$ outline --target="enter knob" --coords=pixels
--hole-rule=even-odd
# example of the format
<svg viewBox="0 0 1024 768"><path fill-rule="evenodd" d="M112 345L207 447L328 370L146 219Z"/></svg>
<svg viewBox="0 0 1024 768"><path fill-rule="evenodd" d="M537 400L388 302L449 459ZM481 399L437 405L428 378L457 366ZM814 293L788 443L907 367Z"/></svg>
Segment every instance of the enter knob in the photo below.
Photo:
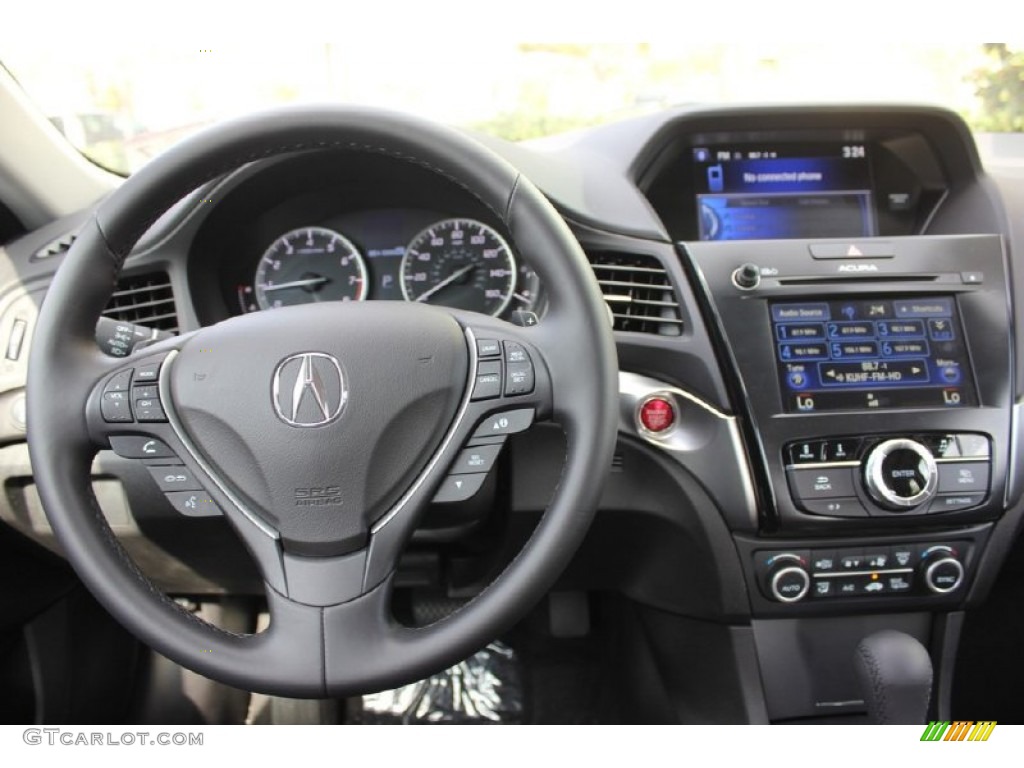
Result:
<svg viewBox="0 0 1024 768"><path fill-rule="evenodd" d="M870 496L881 506L892 511L906 511L917 507L931 500L935 495L938 483L938 474L935 460L930 451L920 443L909 439L892 439L879 444L868 455L865 465L865 486Z"/></svg>

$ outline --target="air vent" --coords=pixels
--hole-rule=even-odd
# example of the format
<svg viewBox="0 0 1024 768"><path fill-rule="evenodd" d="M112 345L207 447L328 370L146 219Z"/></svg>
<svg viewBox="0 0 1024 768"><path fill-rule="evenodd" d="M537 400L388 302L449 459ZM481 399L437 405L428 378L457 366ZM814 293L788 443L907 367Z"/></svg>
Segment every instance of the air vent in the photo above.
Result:
<svg viewBox="0 0 1024 768"><path fill-rule="evenodd" d="M683 325L679 304L667 272L659 260L652 256L614 252L592 252L588 256L605 299L614 319L614 330L673 336L681 336Z"/></svg>
<svg viewBox="0 0 1024 768"><path fill-rule="evenodd" d="M125 276L119 279L115 291L107 308L104 312L104 316L120 321L133 323L155 329L176 333L178 329L178 322L172 289L168 275L163 271L138 275Z"/></svg>
<svg viewBox="0 0 1024 768"><path fill-rule="evenodd" d="M35 251L30 258L31 261L36 261L48 259L57 256L65 254L70 248L77 237L77 232L71 232L54 239Z"/></svg>

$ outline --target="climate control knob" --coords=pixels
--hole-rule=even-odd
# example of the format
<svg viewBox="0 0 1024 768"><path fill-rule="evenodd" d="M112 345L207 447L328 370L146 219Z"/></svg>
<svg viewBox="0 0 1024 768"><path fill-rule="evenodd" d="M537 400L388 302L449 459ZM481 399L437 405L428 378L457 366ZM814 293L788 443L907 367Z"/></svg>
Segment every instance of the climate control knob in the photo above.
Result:
<svg viewBox="0 0 1024 768"><path fill-rule="evenodd" d="M892 511L907 511L927 503L935 496L938 484L938 474L935 459L927 448L914 440L906 439L890 439L876 446L868 455L865 463L864 476L865 487L871 498L881 506Z"/></svg>
<svg viewBox="0 0 1024 768"><path fill-rule="evenodd" d="M947 594L956 590L962 584L964 577L964 567L952 549L946 546L937 546L924 553L920 570L926 588L935 594Z"/></svg>
<svg viewBox="0 0 1024 768"><path fill-rule="evenodd" d="M796 559L781 558L769 572L767 582L771 597L780 602L787 603L796 603L805 597L809 591L811 579L809 573L801 562Z"/></svg>

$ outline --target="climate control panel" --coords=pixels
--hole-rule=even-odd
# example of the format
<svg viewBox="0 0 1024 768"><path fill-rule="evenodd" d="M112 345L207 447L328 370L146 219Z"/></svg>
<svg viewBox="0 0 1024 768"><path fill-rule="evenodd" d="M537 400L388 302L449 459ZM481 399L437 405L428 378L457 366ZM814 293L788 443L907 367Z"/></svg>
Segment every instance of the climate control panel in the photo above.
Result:
<svg viewBox="0 0 1024 768"><path fill-rule="evenodd" d="M964 562L969 546L968 542L953 541L829 549L796 549L759 551L754 554L754 569L762 593L773 601L790 604L808 600L816 601L858 597L921 596L951 595L962 587L965 576Z"/></svg>
<svg viewBox="0 0 1024 768"><path fill-rule="evenodd" d="M983 505L988 499L991 468L990 440L986 435L971 433L922 433L870 437L845 437L796 441L784 448L787 480L795 505L801 510L810 514L845 518L932 514L964 510Z"/></svg>

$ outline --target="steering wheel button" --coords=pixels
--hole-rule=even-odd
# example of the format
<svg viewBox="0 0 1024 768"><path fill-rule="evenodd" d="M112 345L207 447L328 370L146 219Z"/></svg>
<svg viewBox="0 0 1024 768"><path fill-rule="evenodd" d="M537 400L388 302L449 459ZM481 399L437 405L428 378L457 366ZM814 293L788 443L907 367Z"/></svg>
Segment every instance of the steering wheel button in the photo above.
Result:
<svg viewBox="0 0 1024 768"><path fill-rule="evenodd" d="M132 415L129 403L130 403L128 393L120 391L106 392L102 396L101 409L102 416L105 421L110 423L127 422L132 422Z"/></svg>
<svg viewBox="0 0 1024 768"><path fill-rule="evenodd" d="M486 473L490 471L502 447L500 444L483 445L462 450L450 470L450 474Z"/></svg>
<svg viewBox="0 0 1024 768"><path fill-rule="evenodd" d="M479 339L477 342L477 350L478 356L482 358L489 357L498 357L501 353L501 347L499 341L490 339Z"/></svg>
<svg viewBox="0 0 1024 768"><path fill-rule="evenodd" d="M175 509L182 514L191 517L207 517L220 515L221 511L217 504L203 491L178 491L176 492L165 493L165 496Z"/></svg>
<svg viewBox="0 0 1024 768"><path fill-rule="evenodd" d="M162 492L168 492L187 491L201 491L202 487L195 478L191 471L182 465L169 465L167 466L152 466L147 469Z"/></svg>
<svg viewBox="0 0 1024 768"><path fill-rule="evenodd" d="M158 387L155 385L148 385L146 386L137 386L132 391L133 396L136 400L141 399L149 399L158 400L159 396Z"/></svg>
<svg viewBox="0 0 1024 768"><path fill-rule="evenodd" d="M532 424L534 415L533 409L520 409L492 415L484 420L473 434L473 439L491 436L514 434L525 430Z"/></svg>
<svg viewBox="0 0 1024 768"><path fill-rule="evenodd" d="M504 341L505 355L505 359L507 363L530 363L531 360L526 350L521 344L514 342Z"/></svg>
<svg viewBox="0 0 1024 768"><path fill-rule="evenodd" d="M144 436L130 435L132 436L115 436L110 438L111 447L116 454L124 458L135 459L164 458L176 457L175 453L161 440Z"/></svg>
<svg viewBox="0 0 1024 768"><path fill-rule="evenodd" d="M486 473L477 473L475 474L466 474L450 475L445 478L433 499L434 503L452 503L467 500L477 493L486 477Z"/></svg>
<svg viewBox="0 0 1024 768"><path fill-rule="evenodd" d="M532 363L528 362L519 362L511 363L506 364L505 389L505 396L527 394L533 391L534 387L534 372Z"/></svg>
<svg viewBox="0 0 1024 768"><path fill-rule="evenodd" d="M478 365L477 374L473 391L472 399L477 400L494 398L501 395L501 364L499 360L490 362L483 362Z"/></svg>
<svg viewBox="0 0 1024 768"><path fill-rule="evenodd" d="M158 422L167 421L166 416L159 400L153 399L140 399L135 401L135 410L136 418L141 422Z"/></svg>
<svg viewBox="0 0 1024 768"><path fill-rule="evenodd" d="M131 368L119 372L109 379L104 388L104 393L111 392L120 392L127 391L130 387L133 372Z"/></svg>
<svg viewBox="0 0 1024 768"><path fill-rule="evenodd" d="M135 384L154 383L158 380L160 363L142 366L135 370Z"/></svg>

